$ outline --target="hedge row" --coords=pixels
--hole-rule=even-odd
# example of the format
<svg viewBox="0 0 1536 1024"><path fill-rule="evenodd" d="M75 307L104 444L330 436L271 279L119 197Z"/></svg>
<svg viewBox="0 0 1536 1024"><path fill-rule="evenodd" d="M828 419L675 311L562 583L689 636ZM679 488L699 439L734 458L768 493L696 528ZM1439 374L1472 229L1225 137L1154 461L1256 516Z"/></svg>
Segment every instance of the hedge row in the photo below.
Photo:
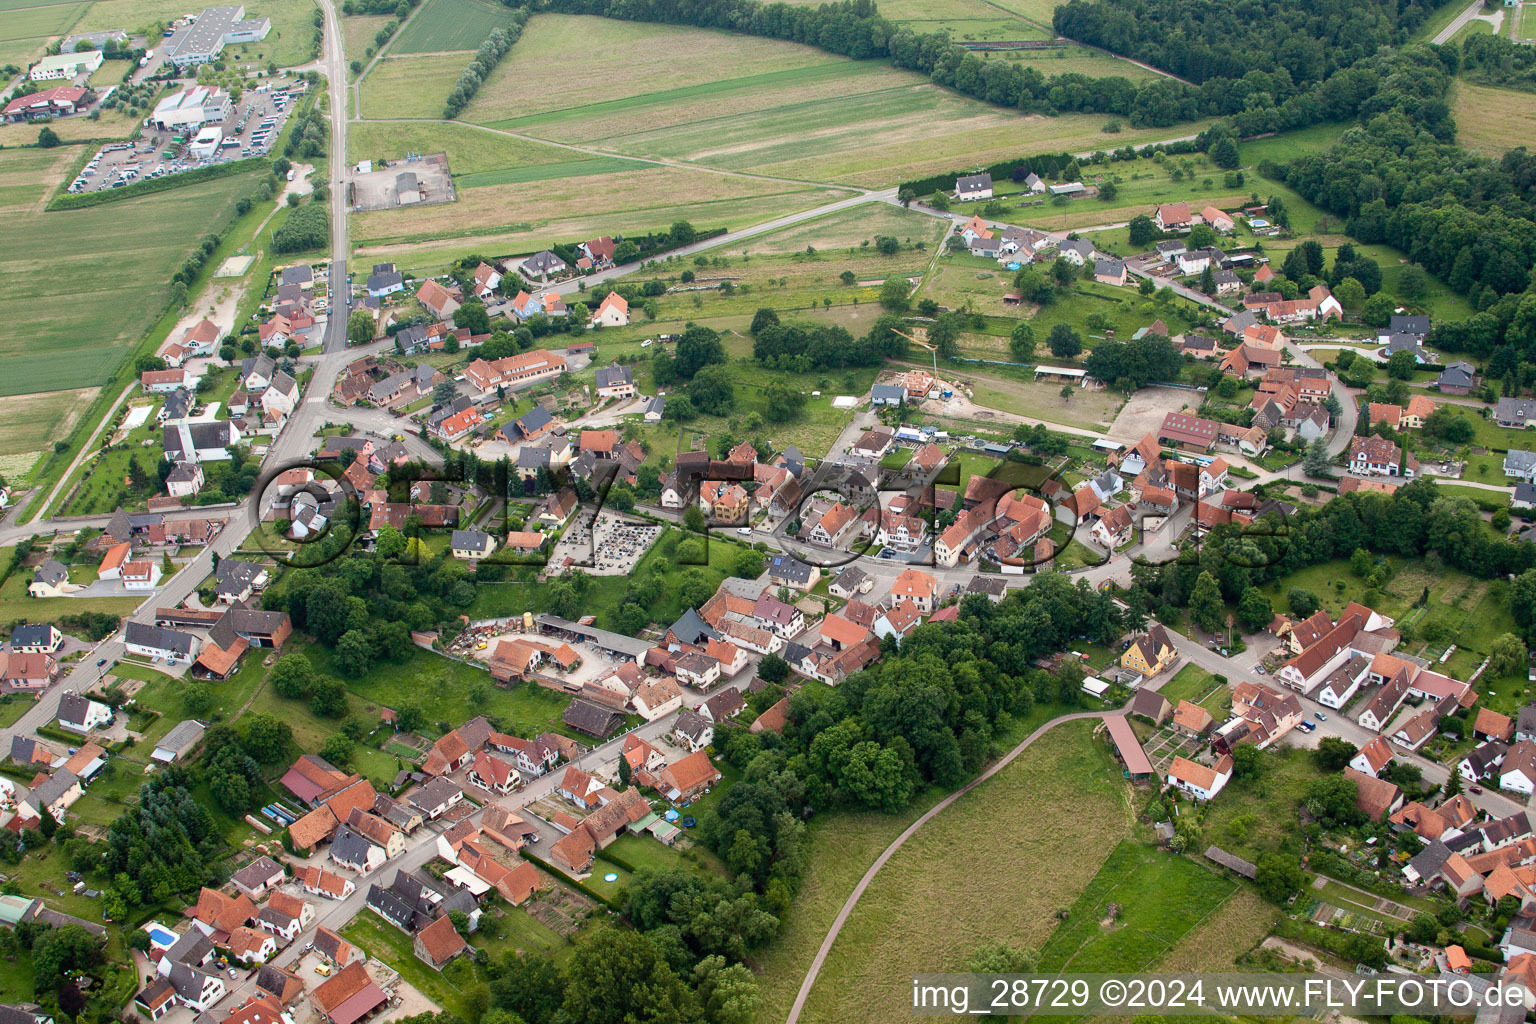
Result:
<svg viewBox="0 0 1536 1024"><path fill-rule="evenodd" d="M547 861L533 856L529 849L525 847L518 852L527 860L575 888L579 891L614 911L620 913L623 909L623 904L613 898L602 894L582 883Z"/></svg>
<svg viewBox="0 0 1536 1024"><path fill-rule="evenodd" d="M103 189L87 193L65 193L58 196L47 205L47 211L79 209L168 190L236 174L265 169L272 163L267 157L251 157L164 176L157 179L144 179L119 189Z"/></svg>
<svg viewBox="0 0 1536 1024"><path fill-rule="evenodd" d="M997 180L1011 180L1013 169L1021 167L1042 177L1054 175L1072 164L1080 165L1090 162L1088 158L1079 157L1069 153L1061 152L1034 155L1002 161L981 169ZM919 195L952 189L957 178L980 173L973 168L967 168L901 183L900 188L909 188ZM1161 152L1176 155L1200 152L1200 145L1192 139L1169 143L1150 144L1141 148L1129 147L1107 153L1111 161L1123 159L1128 151L1139 157Z"/></svg>

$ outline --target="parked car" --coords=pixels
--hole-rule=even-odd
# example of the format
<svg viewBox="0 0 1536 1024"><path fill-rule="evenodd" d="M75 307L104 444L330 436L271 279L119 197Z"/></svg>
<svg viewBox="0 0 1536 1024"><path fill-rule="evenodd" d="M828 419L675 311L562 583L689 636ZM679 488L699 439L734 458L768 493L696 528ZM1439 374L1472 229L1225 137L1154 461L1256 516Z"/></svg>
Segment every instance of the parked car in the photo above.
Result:
<svg viewBox="0 0 1536 1024"><path fill-rule="evenodd" d="M1327 721L1328 717L1325 713L1318 711L1315 717L1320 721Z"/></svg>

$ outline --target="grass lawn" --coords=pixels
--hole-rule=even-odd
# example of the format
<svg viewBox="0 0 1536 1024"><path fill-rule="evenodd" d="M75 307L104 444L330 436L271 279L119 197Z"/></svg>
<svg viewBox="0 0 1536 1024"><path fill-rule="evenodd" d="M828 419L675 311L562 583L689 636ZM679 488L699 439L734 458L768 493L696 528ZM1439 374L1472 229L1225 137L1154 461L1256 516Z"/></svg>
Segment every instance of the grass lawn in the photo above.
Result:
<svg viewBox="0 0 1536 1024"><path fill-rule="evenodd" d="M606 856L619 859L639 870L649 869L660 872L677 869L690 870L703 870L724 876L727 872L724 866L714 854L700 844L686 850L673 846L668 846L649 836L624 835L604 851Z"/></svg>
<svg viewBox="0 0 1536 1024"><path fill-rule="evenodd" d="M562 148L525 140L459 122L409 123L358 121L348 125L348 162L400 159L408 152L427 154L447 153L450 171L456 177L509 168L525 168L562 163L577 155Z"/></svg>
<svg viewBox="0 0 1536 1024"><path fill-rule="evenodd" d="M1055 911L1072 905L1100 867L1101 858L1132 831L1129 795L1119 767L1103 741L1090 739L1091 723L1071 723L1050 731L995 777L966 795L911 838L874 879L838 937L806 1007L811 1019L889 1021L905 1013L906 990L890 981L917 971L960 970L969 954L982 943L1001 939L1024 948L1036 948L1056 927ZM1071 821L1070 828L1038 828L1041 821ZM851 865L843 878L857 878L867 864ZM765 1010L779 1005L776 994L765 994ZM804 938L812 950L824 931ZM865 839L860 849L878 849L878 843ZM797 973L788 989L791 995L801 976ZM786 935L795 934L793 914Z"/></svg>
<svg viewBox="0 0 1536 1024"><path fill-rule="evenodd" d="M398 971L402 978L444 1009L466 1018L469 1012L464 993L469 986L485 980L485 969L474 964L470 958L460 957L443 972L435 971L415 956L411 938L370 910L365 910L339 931L343 937Z"/></svg>
<svg viewBox="0 0 1536 1024"><path fill-rule="evenodd" d="M1190 859L1131 839L1120 842L1070 909L1070 913L1040 951L1040 970L1052 972L1131 972L1145 969L1233 894L1238 885ZM1109 903L1118 905L1118 913L1111 915Z"/></svg>
<svg viewBox="0 0 1536 1024"><path fill-rule="evenodd" d="M523 180L465 188L452 205L360 213L351 218L360 245L353 258L354 269L363 269L384 257L414 271L432 270L461 257L471 245L488 256L530 252L558 243L591 237L594 233L643 234L685 219L700 227L738 228L846 198L846 191L719 175L687 168L653 166L605 170L584 164L582 189L552 190L546 180Z"/></svg>
<svg viewBox="0 0 1536 1024"><path fill-rule="evenodd" d="M106 612L122 615L130 614L143 600L136 597L103 597L73 598L67 597L35 599L27 596L27 588L32 576L32 569L20 568L0 584L0 622L25 621L54 623L63 618L87 612ZM9 560L11 548L0 548L0 559Z"/></svg>
<svg viewBox="0 0 1536 1024"><path fill-rule="evenodd" d="M1214 675L1191 663L1186 665L1167 683L1159 691L1174 707L1182 700L1200 703L1208 697L1225 688L1215 680Z"/></svg>
<svg viewBox="0 0 1536 1024"><path fill-rule="evenodd" d="M570 699L531 683L504 689L493 684L489 672L412 647L402 662L375 664L362 680L346 680L336 668L330 650L318 644L306 643L292 649L306 654L318 671L342 680L350 695L349 712L374 717L383 706L396 707L411 699L422 704L429 722L455 727L479 713L501 720L506 731L532 736L542 731L569 732L559 720Z"/></svg>
<svg viewBox="0 0 1536 1024"><path fill-rule="evenodd" d="M513 582L478 585L476 600L467 611L471 619L513 615L548 607L547 584ZM583 598L583 612L595 616L599 627L609 625L611 613L619 606L627 586L627 577L594 577L589 590ZM706 546L708 566L688 566L705 571L714 587L729 573L743 547L719 538L712 538ZM664 574L665 590L653 609L653 621L669 625L685 608L676 590L680 573L676 570ZM668 561L683 532L669 529L642 558L635 574L647 571L657 560Z"/></svg>
<svg viewBox="0 0 1536 1024"><path fill-rule="evenodd" d="M1288 839L1293 839L1298 825L1298 805L1307 786L1322 775L1308 750L1281 745L1273 749L1273 757L1266 758L1266 772L1260 783L1233 783L1225 788L1219 798L1207 804L1202 823L1202 834L1206 840L1254 863L1262 853L1278 851ZM1179 804L1180 813L1191 813L1190 804Z"/></svg>
<svg viewBox="0 0 1536 1024"><path fill-rule="evenodd" d="M349 15L341 18L341 26L344 52L349 59L357 59L366 62L375 46L375 38L379 30L393 19L388 15ZM349 142L352 128L349 127Z"/></svg>
<svg viewBox="0 0 1536 1024"><path fill-rule="evenodd" d="M468 55L461 53L383 57L358 83L362 117L438 119L442 117L445 100L468 61Z"/></svg>

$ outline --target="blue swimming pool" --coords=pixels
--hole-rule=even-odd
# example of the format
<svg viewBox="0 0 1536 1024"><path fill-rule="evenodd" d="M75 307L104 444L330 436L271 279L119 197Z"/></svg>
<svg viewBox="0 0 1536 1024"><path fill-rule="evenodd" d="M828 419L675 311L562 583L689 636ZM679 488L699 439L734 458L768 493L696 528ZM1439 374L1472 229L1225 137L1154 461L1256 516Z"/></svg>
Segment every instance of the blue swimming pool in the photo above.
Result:
<svg viewBox="0 0 1536 1024"><path fill-rule="evenodd" d="M174 944L177 940L177 935L162 928L152 927L147 930L154 943L168 947Z"/></svg>

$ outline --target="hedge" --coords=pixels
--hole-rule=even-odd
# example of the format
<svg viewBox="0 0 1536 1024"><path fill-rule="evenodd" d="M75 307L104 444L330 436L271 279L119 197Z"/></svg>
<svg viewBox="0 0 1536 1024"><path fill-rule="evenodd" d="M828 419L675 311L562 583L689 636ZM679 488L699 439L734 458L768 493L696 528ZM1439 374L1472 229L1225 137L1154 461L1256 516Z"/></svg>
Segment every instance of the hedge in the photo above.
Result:
<svg viewBox="0 0 1536 1024"><path fill-rule="evenodd" d="M545 860L536 857L525 847L518 852L527 860L575 888L615 912L622 912L623 904L594 890Z"/></svg>
<svg viewBox="0 0 1536 1024"><path fill-rule="evenodd" d="M267 157L250 157L243 159L169 175L156 179L144 179L119 189L104 189L89 193L61 194L51 201L46 208L48 212L84 208L158 192L228 176L266 168L272 163Z"/></svg>
<svg viewBox="0 0 1536 1024"><path fill-rule="evenodd" d="M1089 158L1062 152L1021 157L999 162L982 169L996 179L1011 181L1012 171L1017 167L1022 167L1043 177L1055 174L1073 163L1080 165L1092 162ZM978 173L974 168L967 168L900 183L899 188L910 188L919 196L935 191L949 191L957 178ZM1192 139L1170 143L1150 144L1140 148L1132 148L1138 157L1163 152L1173 155L1201 152L1198 143ZM1110 162L1120 159L1116 154L1123 150L1105 151Z"/></svg>

